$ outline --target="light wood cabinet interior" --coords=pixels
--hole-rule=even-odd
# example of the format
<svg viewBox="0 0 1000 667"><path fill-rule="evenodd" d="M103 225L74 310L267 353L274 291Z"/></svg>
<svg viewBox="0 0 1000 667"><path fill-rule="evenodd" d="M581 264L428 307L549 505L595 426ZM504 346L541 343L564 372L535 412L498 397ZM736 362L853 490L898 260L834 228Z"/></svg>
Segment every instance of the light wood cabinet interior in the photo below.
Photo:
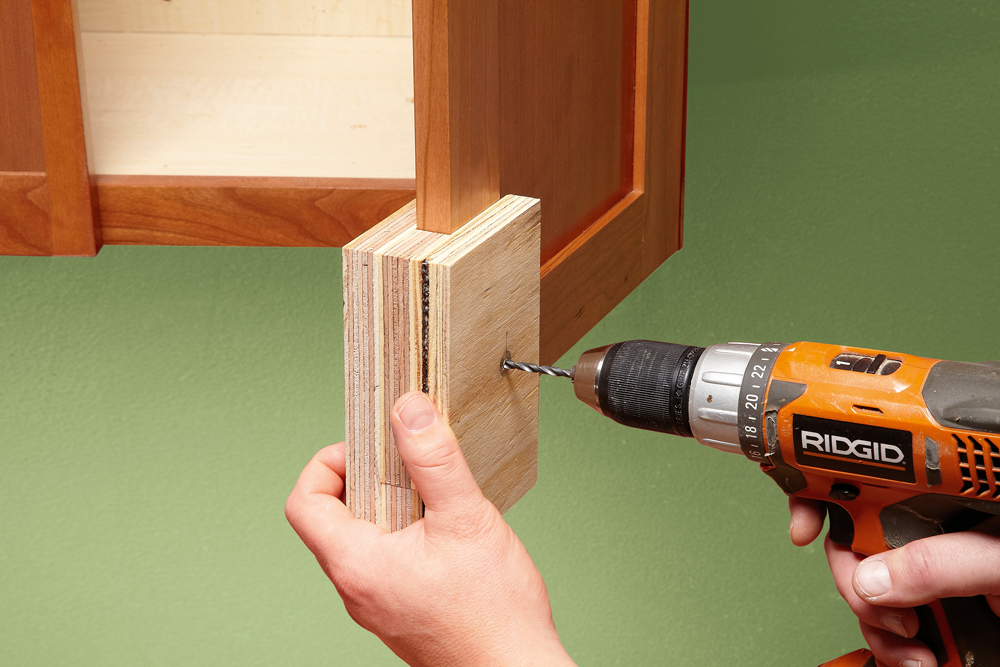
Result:
<svg viewBox="0 0 1000 667"><path fill-rule="evenodd" d="M90 124L90 150L95 174L129 175L255 176L410 179L414 178L413 78L410 0L343 0L328 3L300 0L77 0Z"/></svg>

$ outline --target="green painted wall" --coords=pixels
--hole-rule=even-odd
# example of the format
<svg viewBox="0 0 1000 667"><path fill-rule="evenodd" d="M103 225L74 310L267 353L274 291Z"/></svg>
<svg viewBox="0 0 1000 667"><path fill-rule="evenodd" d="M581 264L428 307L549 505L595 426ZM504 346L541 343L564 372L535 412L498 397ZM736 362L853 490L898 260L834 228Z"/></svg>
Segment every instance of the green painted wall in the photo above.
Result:
<svg viewBox="0 0 1000 667"><path fill-rule="evenodd" d="M343 437L340 266L337 250L105 248L95 260L0 258L0 665L398 665L376 639L353 625L328 582L282 518L283 500L311 452ZM634 336L706 345L724 340L818 340L969 360L1000 357L997 264L1000 162L1000 8L994 2L839 2L696 0L692 1L685 247L610 315L574 351ZM819 548L796 549L787 542L785 499L749 462L675 438L625 430L576 403L567 384L542 379L539 484L508 516L547 579L561 636L580 664L812 665L862 645L855 622L834 591Z"/></svg>

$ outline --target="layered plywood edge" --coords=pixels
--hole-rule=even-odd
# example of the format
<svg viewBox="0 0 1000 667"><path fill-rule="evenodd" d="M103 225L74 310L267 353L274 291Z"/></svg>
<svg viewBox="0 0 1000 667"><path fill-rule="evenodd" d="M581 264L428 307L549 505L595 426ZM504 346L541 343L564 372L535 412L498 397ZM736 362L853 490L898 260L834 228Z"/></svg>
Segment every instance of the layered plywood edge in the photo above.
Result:
<svg viewBox="0 0 1000 667"><path fill-rule="evenodd" d="M423 506L398 456L390 426L389 414L397 398L410 390L423 390L433 399L454 430L473 473L486 497L503 512L523 496L536 480L538 396L538 376L503 371L504 358L533 361L538 359L540 210L539 200L509 195L449 236L417 229L415 204L410 204L344 248L345 386L347 433L347 503L355 515L396 531L421 518Z"/></svg>

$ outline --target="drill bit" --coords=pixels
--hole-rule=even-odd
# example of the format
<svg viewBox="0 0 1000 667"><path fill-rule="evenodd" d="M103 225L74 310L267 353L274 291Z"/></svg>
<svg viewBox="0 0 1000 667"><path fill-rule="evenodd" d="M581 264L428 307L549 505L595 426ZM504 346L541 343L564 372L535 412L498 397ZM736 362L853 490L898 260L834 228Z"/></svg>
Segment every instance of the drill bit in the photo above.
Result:
<svg viewBox="0 0 1000 667"><path fill-rule="evenodd" d="M544 366L528 363L516 362L508 359L503 362L503 368L509 370L517 369L522 371L549 375L555 377L563 377L572 379L573 375L571 370L567 370L555 367Z"/></svg>

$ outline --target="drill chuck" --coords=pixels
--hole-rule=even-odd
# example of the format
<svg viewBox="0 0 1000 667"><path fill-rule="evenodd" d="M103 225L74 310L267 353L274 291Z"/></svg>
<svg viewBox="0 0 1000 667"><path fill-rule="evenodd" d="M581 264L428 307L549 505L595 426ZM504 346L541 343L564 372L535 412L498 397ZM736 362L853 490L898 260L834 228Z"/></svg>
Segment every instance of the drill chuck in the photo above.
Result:
<svg viewBox="0 0 1000 667"><path fill-rule="evenodd" d="M574 389L578 398L607 416L624 425L688 437L692 435L689 416L689 399L695 367L705 348L644 340L632 340L588 351L581 356L574 370Z"/></svg>
<svg viewBox="0 0 1000 667"><path fill-rule="evenodd" d="M623 425L694 438L704 444L723 451L746 454L740 434L741 396L756 400L763 391L747 373L752 358L761 350L781 349L745 343L729 343L713 345L707 348L643 340L632 340L587 351L582 354L573 372L575 394L580 400ZM747 379L753 380L750 387L744 387ZM743 415L753 421L757 416ZM773 361L774 353L767 356Z"/></svg>

